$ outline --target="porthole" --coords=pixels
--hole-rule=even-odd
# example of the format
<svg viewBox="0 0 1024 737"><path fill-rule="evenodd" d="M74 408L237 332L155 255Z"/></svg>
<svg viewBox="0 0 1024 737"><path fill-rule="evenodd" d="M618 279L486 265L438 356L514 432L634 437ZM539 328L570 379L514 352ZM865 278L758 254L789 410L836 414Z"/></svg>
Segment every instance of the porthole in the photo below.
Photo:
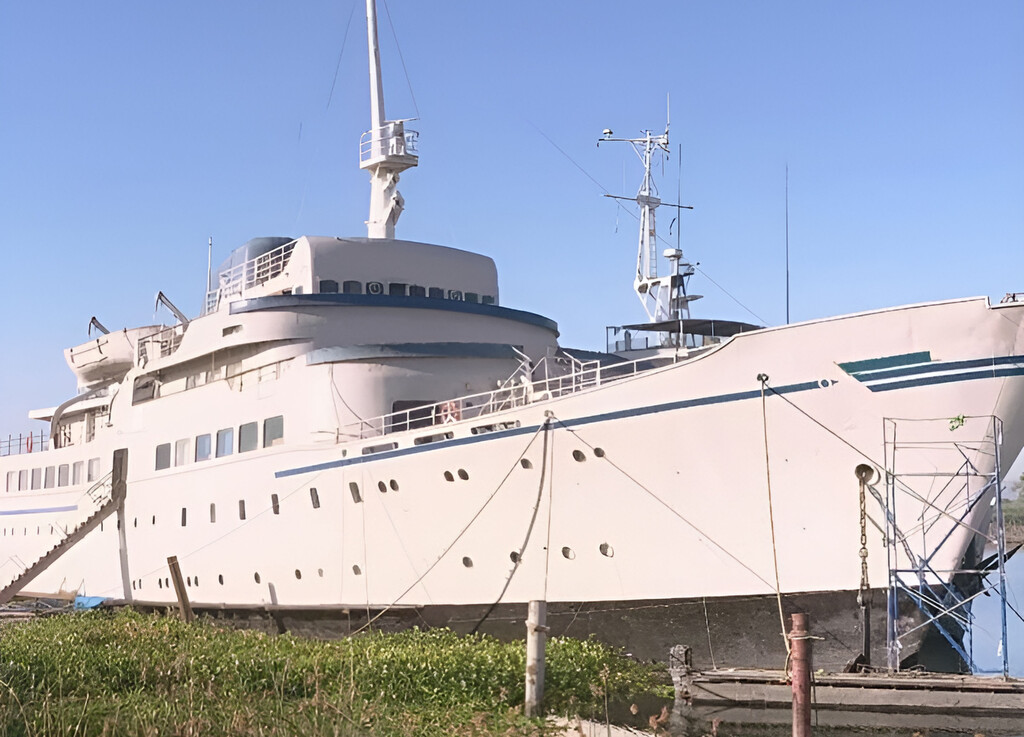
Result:
<svg viewBox="0 0 1024 737"><path fill-rule="evenodd" d="M574 459L578 462L585 462L586 458L585 454L579 450L574 450L572 454Z"/></svg>
<svg viewBox="0 0 1024 737"><path fill-rule="evenodd" d="M187 509L183 507L181 511L181 525L182 527L186 526L187 520Z"/></svg>
<svg viewBox="0 0 1024 737"><path fill-rule="evenodd" d="M310 495L312 507L316 509L320 508L320 502L317 489L315 487L311 487L309 491L310 491Z"/></svg>
<svg viewBox="0 0 1024 737"><path fill-rule="evenodd" d="M600 545L599 548L601 554L607 557L614 557L614 548L609 544L605 542Z"/></svg>
<svg viewBox="0 0 1024 737"><path fill-rule="evenodd" d="M354 482L350 482L349 487L352 498L355 503L360 503L362 500L359 488L358 483Z"/></svg>
<svg viewBox="0 0 1024 737"><path fill-rule="evenodd" d="M391 479L389 483L389 485L392 491L398 491L399 489L399 485L396 479Z"/></svg>
<svg viewBox="0 0 1024 737"><path fill-rule="evenodd" d="M155 525L155 516L154 514L151 518L151 525Z"/></svg>
<svg viewBox="0 0 1024 737"><path fill-rule="evenodd" d="M164 580L164 584L167 589L171 588L170 578L165 578Z"/></svg>
<svg viewBox="0 0 1024 737"><path fill-rule="evenodd" d="M463 480L467 480L469 479L469 475L467 471L463 469L460 468L457 473L458 473L459 478Z"/></svg>
<svg viewBox="0 0 1024 737"><path fill-rule="evenodd" d="M261 582L261 578L259 573L257 571L255 574L254 572L254 577L255 583L259 584Z"/></svg>
<svg viewBox="0 0 1024 737"><path fill-rule="evenodd" d="M444 476L445 480L449 482L453 482L454 478L453 474L449 471L445 471Z"/></svg>
<svg viewBox="0 0 1024 737"><path fill-rule="evenodd" d="M133 579L132 584L132 589L135 590L136 590L136 583Z"/></svg>
<svg viewBox="0 0 1024 737"><path fill-rule="evenodd" d="M271 495L272 509L273 514L278 515L280 514L280 509L279 498L276 493Z"/></svg>
<svg viewBox="0 0 1024 737"><path fill-rule="evenodd" d="M324 572L322 568L319 568L317 572L319 577L321 577L322 578L324 576Z"/></svg>
<svg viewBox="0 0 1024 737"><path fill-rule="evenodd" d="M210 503L210 522L215 524L216 520L216 507L214 503Z"/></svg>
<svg viewBox="0 0 1024 737"><path fill-rule="evenodd" d="M532 469L533 465L531 461L525 457L520 460L520 465L525 469Z"/></svg>
<svg viewBox="0 0 1024 737"><path fill-rule="evenodd" d="M193 579L195 586L197 586L198 588L199 583L198 576L195 576Z"/></svg>
<svg viewBox="0 0 1024 737"><path fill-rule="evenodd" d="M240 520L245 520L246 516L245 501L243 500L239 500L239 516Z"/></svg>
<svg viewBox="0 0 1024 737"><path fill-rule="evenodd" d="M388 487L386 483L383 481L379 481L378 484L378 488L381 493L385 493L388 491Z"/></svg>
<svg viewBox="0 0 1024 737"><path fill-rule="evenodd" d="M467 556L465 556L462 560L464 567L468 568L472 568L473 566L473 562L471 558Z"/></svg>
<svg viewBox="0 0 1024 737"><path fill-rule="evenodd" d="M352 568L354 574L358 576L362 574L361 568L357 565L353 565Z"/></svg>
<svg viewBox="0 0 1024 737"><path fill-rule="evenodd" d="M158 579L158 588L161 589L163 588L163 583L161 579Z"/></svg>
<svg viewBox="0 0 1024 737"><path fill-rule="evenodd" d="M133 527L137 528L138 524L138 522L137 517L133 519Z"/></svg>
<svg viewBox="0 0 1024 737"><path fill-rule="evenodd" d="M513 563L518 563L521 559L520 553L517 551L512 551L509 557Z"/></svg>
<svg viewBox="0 0 1024 737"><path fill-rule="evenodd" d="M566 546L561 549L562 556L570 561L576 558L575 553L570 547Z"/></svg>
<svg viewBox="0 0 1024 737"><path fill-rule="evenodd" d="M297 568L294 573L295 573L296 580L297 579L301 579L302 577L301 571Z"/></svg>
<svg viewBox="0 0 1024 737"><path fill-rule="evenodd" d="M192 582L191 576L190 576L186 578L186 585L191 588Z"/></svg>
<svg viewBox="0 0 1024 737"><path fill-rule="evenodd" d="M605 452L603 448L599 447L595 447L593 450L595 457L601 458L605 457Z"/></svg>
<svg viewBox="0 0 1024 737"><path fill-rule="evenodd" d="M223 574L219 574L218 577L218 581L220 585L224 585L224 578Z"/></svg>

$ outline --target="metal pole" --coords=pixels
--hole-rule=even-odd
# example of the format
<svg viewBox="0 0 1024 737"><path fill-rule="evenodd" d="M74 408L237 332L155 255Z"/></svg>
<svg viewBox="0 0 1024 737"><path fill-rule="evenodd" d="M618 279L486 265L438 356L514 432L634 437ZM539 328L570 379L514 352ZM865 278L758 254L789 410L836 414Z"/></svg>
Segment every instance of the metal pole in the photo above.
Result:
<svg viewBox="0 0 1024 737"><path fill-rule="evenodd" d="M790 671L792 694L792 737L811 737L811 717L810 680L812 669L812 646L808 629L808 615L804 613L794 613L791 617L791 630L789 637L791 646Z"/></svg>
<svg viewBox="0 0 1024 737"><path fill-rule="evenodd" d="M170 569L171 577L178 600L179 606L183 620L187 623L191 623L194 619L194 615L190 604L182 577L178 561L175 555L167 558L167 562Z"/></svg>
<svg viewBox="0 0 1024 737"><path fill-rule="evenodd" d="M1000 592L1001 616L1001 634L1002 672L1004 680L1009 679L1007 628L1007 596L1005 562L1005 533L1001 494L1000 446L1002 433L1001 422L998 417L993 417L993 432L995 459L995 473L994 478L996 490L996 515L997 549Z"/></svg>
<svg viewBox="0 0 1024 737"><path fill-rule="evenodd" d="M544 688L546 634L548 630L546 623L546 601L531 600L528 606L526 659L525 704L525 716L532 717L541 716Z"/></svg>

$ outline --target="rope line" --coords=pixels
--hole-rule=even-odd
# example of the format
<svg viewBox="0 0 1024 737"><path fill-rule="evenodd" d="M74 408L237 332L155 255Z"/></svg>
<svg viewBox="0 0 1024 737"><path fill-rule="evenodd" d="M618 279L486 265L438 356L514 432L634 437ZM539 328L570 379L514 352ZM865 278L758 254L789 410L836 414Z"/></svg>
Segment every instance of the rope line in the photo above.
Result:
<svg viewBox="0 0 1024 737"><path fill-rule="evenodd" d="M790 641L787 635L782 602L775 529L774 523L771 481L765 394L768 378L766 374L762 373L756 376L761 386L761 402L763 433L765 456L765 466L770 528L771 536L776 595L782 636L786 646L787 658L791 650Z"/></svg>

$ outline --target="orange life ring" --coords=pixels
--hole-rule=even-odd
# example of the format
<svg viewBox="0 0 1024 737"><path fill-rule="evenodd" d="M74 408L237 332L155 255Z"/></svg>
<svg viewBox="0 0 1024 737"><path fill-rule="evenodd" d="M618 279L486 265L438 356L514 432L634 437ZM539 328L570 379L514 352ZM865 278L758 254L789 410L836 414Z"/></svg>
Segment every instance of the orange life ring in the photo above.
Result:
<svg viewBox="0 0 1024 737"><path fill-rule="evenodd" d="M30 433L26 440L26 449L27 453L31 453L33 450L33 435Z"/></svg>

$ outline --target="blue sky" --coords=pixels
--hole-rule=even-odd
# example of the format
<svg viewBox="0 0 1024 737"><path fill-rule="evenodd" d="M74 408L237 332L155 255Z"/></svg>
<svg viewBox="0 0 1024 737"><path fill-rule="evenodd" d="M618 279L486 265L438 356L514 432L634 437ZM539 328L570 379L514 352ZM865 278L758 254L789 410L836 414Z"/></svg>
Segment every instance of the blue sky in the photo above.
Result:
<svg viewBox="0 0 1024 737"><path fill-rule="evenodd" d="M498 261L502 303L556 318L567 345L600 349L606 325L640 320L644 314L631 290L636 222L601 193L635 194L641 171L628 147L594 145L604 127L624 136L664 126L666 95L672 95L672 155L660 183L664 200L677 199L677 144L682 144L682 200L696 208L682 217L684 252L740 303L698 275L690 288L703 295L694 314L777 324L785 320L785 169L788 163L793 321L903 303L1024 290L1024 4L1017 2L592 2L432 3L391 0L380 21L389 117L419 117L421 167L402 176L407 209L398 226L398 236L484 252ZM0 363L0 431L26 431L28 409L55 405L75 391L61 351L84 340L90 315L113 328L152 322L154 294L161 289L189 314L197 313L204 289L207 238L213 236L215 264L250 237L265 235L364 235L369 187L357 164L358 138L369 122L362 0L137 3L116 1L26 3L0 0L0 215L5 246L0 282L5 358Z"/></svg>

